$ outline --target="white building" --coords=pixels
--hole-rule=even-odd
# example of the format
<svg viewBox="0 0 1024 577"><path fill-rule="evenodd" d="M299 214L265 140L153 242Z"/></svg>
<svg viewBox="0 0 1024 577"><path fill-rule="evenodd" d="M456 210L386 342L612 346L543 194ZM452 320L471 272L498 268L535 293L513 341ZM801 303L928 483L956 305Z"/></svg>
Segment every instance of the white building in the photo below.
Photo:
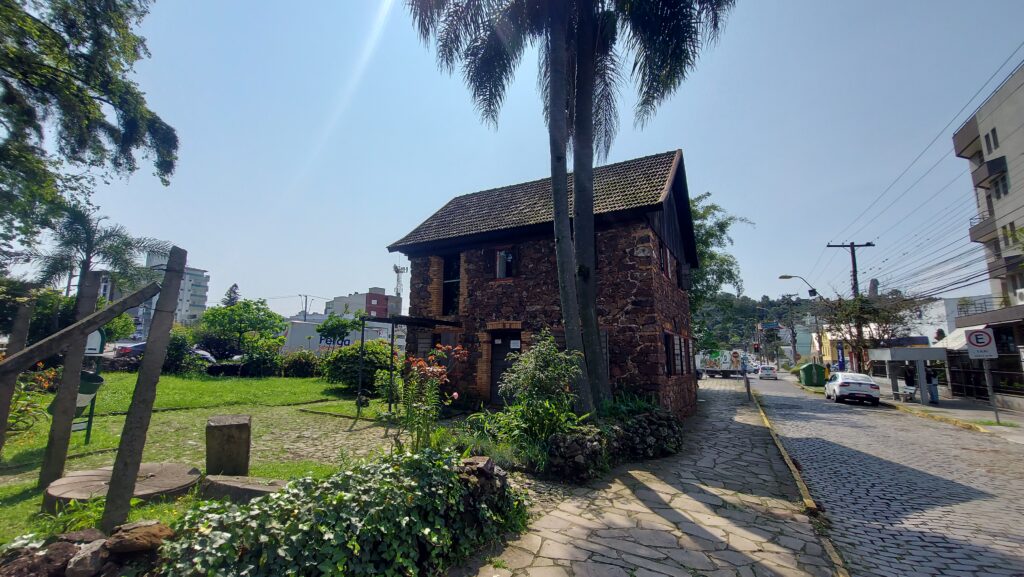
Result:
<svg viewBox="0 0 1024 577"><path fill-rule="evenodd" d="M346 296L339 296L325 303L325 315L332 314L353 318L356 313L361 311L370 317L392 317L401 315L402 307L402 297L393 295L387 295L385 289L380 287L372 287L365 293L351 293ZM367 340L379 338L390 339L392 328L395 328L396 350L405 351L406 327L382 323L368 322L366 326ZM347 340L353 343L359 341L359 331L352 332Z"/></svg>
<svg viewBox="0 0 1024 577"><path fill-rule="evenodd" d="M175 322L184 325L190 325L195 324L206 310L207 297L210 277L205 270L186 266L179 291L175 313ZM153 312L158 295L138 308L138 319L143 335L148 335ZM146 267L162 269L167 262L167 256L150 253L146 259Z"/></svg>

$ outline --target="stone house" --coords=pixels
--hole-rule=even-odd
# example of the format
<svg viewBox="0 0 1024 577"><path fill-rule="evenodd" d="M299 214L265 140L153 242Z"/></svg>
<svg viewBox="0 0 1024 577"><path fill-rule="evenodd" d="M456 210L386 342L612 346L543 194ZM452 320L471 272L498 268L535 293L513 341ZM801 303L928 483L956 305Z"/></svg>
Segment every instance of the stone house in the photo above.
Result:
<svg viewBox="0 0 1024 577"><path fill-rule="evenodd" d="M550 178L455 197L411 232L387 248L410 258L410 315L459 322L462 327L410 328L406 350L420 355L436 344L462 344L471 355L454 385L467 399L498 404L497 384L501 374L507 367L506 354L527 348L544 327L563 339L554 250ZM677 150L595 168L594 186L599 319L608 366L614 390L654 395L662 405L682 416L693 411L696 401L696 385L688 293L691 272L698 264L682 151Z"/></svg>

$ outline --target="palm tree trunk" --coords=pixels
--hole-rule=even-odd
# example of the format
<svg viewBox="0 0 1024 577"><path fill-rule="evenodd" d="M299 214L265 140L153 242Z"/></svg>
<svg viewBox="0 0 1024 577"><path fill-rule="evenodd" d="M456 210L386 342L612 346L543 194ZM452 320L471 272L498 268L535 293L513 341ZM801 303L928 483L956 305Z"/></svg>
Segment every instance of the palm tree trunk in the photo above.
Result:
<svg viewBox="0 0 1024 577"><path fill-rule="evenodd" d="M576 263L576 275L584 352L587 360L588 375L596 406L611 400L608 368L602 347L597 305L597 289L594 211L593 155L594 146L593 117L595 84L596 30L595 6L593 0L577 0L576 62L575 107L573 140L574 182L574 230L573 241Z"/></svg>
<svg viewBox="0 0 1024 577"><path fill-rule="evenodd" d="M38 486L44 489L51 483L63 476L70 441L72 421L74 417L86 342L86 337L74 340L70 343L64 356L64 363L62 379L56 395L52 420L39 478ZM91 271L84 265L80 271L76 304L75 321L79 321L95 312L101 275L98 271Z"/></svg>
<svg viewBox="0 0 1024 577"><path fill-rule="evenodd" d="M549 135L555 248L560 297L565 334L566 345L569 350L582 351L583 347L579 306L575 278L575 259L573 254L571 224L568 203L568 180L566 155L568 136L566 107L567 101L567 57L566 42L568 18L568 3L564 0L552 0L549 4L549 56L550 76L549 99ZM583 374L573 386L578 398L577 407L581 412L593 412L594 404L591 389L586 380L586 358L583 362Z"/></svg>

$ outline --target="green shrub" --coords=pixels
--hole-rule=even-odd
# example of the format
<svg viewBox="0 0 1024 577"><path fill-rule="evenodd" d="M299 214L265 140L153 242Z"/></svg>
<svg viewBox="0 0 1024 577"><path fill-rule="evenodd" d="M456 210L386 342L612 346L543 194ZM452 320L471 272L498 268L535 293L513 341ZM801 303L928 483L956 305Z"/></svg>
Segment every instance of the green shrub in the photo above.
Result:
<svg viewBox="0 0 1024 577"><path fill-rule="evenodd" d="M279 350L283 344L284 337L247 337L244 341L243 346L245 350L242 370L243 376L260 377L280 375L282 364L282 357Z"/></svg>
<svg viewBox="0 0 1024 577"><path fill-rule="evenodd" d="M346 388L357 389L359 382L360 360L360 344L356 343L337 349L326 356L323 360L322 374L328 383L339 384ZM363 370L363 378L364 394L375 395L374 384L376 374L378 370L388 370L391 357L391 351L389 343L383 340L365 341L365 348Z"/></svg>
<svg viewBox="0 0 1024 577"><path fill-rule="evenodd" d="M499 385L499 392L506 402L526 404L542 400L549 400L558 405L571 407L575 399L571 391L571 383L581 375L580 361L582 353L575 351L559 351L553 336L545 329L538 336L537 340L526 352L510 354L508 358L513 364L502 374Z"/></svg>
<svg viewBox="0 0 1024 577"><path fill-rule="evenodd" d="M575 398L569 386L580 374L579 353L559 351L553 337L544 330L530 349L525 352L509 355L514 364L502 375L498 390L507 403L503 411L477 413L466 419L464 425L473 435L486 437L497 443L511 447L515 453L516 461L533 470L542 471L547 468L549 453L549 440L553 435L572 433L587 416L577 416L573 409Z"/></svg>
<svg viewBox="0 0 1024 577"><path fill-rule="evenodd" d="M283 355L281 363L283 376L288 377L311 377L318 376L320 371L320 357L311 351L305 350L297 350Z"/></svg>
<svg viewBox="0 0 1024 577"><path fill-rule="evenodd" d="M216 358L221 360L230 358L243 352L237 345L237 341L235 339L219 335L200 326L194 332L195 340L197 347L210 353Z"/></svg>
<svg viewBox="0 0 1024 577"><path fill-rule="evenodd" d="M192 331L188 327L177 326L172 328L169 342L162 370L164 373L175 374L195 374L204 372L206 367L207 363L192 353L194 343Z"/></svg>
<svg viewBox="0 0 1024 577"><path fill-rule="evenodd" d="M621 418L649 412L659 409L659 406L652 396L646 395L640 395L632 393L623 393L615 395L612 401L606 401L598 411L600 416L608 418Z"/></svg>
<svg viewBox="0 0 1024 577"><path fill-rule="evenodd" d="M417 454L397 454L356 466L324 480L299 479L279 492L246 504L204 503L186 513L174 527L177 537L164 543L161 553L165 561L161 574L171 577L246 575L251 577L286 575L375 575L400 576L433 574L462 559L487 542L495 541L507 532L524 530L528 513L521 495L505 485L494 491L471 490L459 480L458 457L427 450Z"/></svg>

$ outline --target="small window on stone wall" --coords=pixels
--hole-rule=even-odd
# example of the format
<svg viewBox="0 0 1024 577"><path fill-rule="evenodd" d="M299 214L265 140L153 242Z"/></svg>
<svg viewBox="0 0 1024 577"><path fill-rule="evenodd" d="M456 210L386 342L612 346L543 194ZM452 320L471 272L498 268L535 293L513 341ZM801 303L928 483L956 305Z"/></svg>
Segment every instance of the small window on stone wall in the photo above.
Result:
<svg viewBox="0 0 1024 577"><path fill-rule="evenodd" d="M514 247L506 247L495 250L495 257L496 265L495 274L495 278L499 279L515 277L517 273L516 267L517 261Z"/></svg>
<svg viewBox="0 0 1024 577"><path fill-rule="evenodd" d="M453 315L458 314L459 310L460 286L461 273L460 266L460 254L449 255L444 257L443 274L442 303L442 315Z"/></svg>
<svg viewBox="0 0 1024 577"><path fill-rule="evenodd" d="M685 370L682 339L680 336L673 336L673 346L674 360L675 374L685 374Z"/></svg>
<svg viewBox="0 0 1024 577"><path fill-rule="evenodd" d="M668 333L664 333L663 337L665 357L665 375L673 375L673 340L672 335Z"/></svg>

